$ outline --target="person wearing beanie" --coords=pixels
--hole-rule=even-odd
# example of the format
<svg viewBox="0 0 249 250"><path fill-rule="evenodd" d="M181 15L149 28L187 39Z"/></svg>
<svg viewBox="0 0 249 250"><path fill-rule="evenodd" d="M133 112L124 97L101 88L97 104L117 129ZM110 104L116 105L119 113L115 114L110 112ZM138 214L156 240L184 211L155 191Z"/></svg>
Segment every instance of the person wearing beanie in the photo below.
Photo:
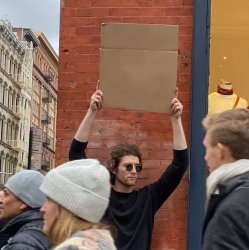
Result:
<svg viewBox="0 0 249 250"><path fill-rule="evenodd" d="M40 186L44 178L44 176L38 172L33 170L23 170L10 177L6 184L3 191L4 195L1 199L0 216L0 220L5 222L4 226L0 230L0 250L45 250L50 249L51 243L47 236L42 232L43 223L43 219L39 210L45 201L45 196L39 189Z"/></svg>
<svg viewBox="0 0 249 250"><path fill-rule="evenodd" d="M116 250L110 231L111 227L100 222L109 204L110 189L110 175L107 169L94 159L87 159L73 161L63 164L52 170L47 174L40 188L47 198L41 209L44 219L44 224L43 231L51 240L56 250L64 250L68 249L81 250L91 250L95 249L106 250Z"/></svg>

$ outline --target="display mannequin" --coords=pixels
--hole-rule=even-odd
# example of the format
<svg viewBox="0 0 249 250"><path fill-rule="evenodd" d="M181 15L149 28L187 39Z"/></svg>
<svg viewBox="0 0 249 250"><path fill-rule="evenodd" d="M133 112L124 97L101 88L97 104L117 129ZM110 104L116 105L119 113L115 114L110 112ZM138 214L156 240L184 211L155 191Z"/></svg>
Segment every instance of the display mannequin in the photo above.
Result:
<svg viewBox="0 0 249 250"><path fill-rule="evenodd" d="M238 96L237 94L233 93L233 89L232 82L224 82L223 79L219 85L218 84L217 92L214 92L208 95L208 112L211 113L220 112L224 111L228 109L239 108L247 108L248 104L246 100Z"/></svg>

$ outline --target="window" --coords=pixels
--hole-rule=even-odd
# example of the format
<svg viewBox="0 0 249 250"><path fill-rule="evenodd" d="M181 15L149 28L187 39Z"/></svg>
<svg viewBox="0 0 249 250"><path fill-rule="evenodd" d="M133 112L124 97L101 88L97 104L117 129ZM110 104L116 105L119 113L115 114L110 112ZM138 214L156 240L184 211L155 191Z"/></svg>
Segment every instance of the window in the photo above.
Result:
<svg viewBox="0 0 249 250"><path fill-rule="evenodd" d="M8 67L9 61L8 56L8 52L5 52L4 57L4 68L7 73L8 71Z"/></svg>
<svg viewBox="0 0 249 250"><path fill-rule="evenodd" d="M18 138L18 134L19 128L17 124L15 127L15 129L14 140L17 140Z"/></svg>
<svg viewBox="0 0 249 250"><path fill-rule="evenodd" d="M17 92L13 91L12 100L12 111L15 112L16 107L15 107L16 93Z"/></svg>
<svg viewBox="0 0 249 250"><path fill-rule="evenodd" d="M13 93L11 88L9 88L8 95L8 108L11 109L12 109L12 101Z"/></svg>
<svg viewBox="0 0 249 250"><path fill-rule="evenodd" d="M5 106L5 100L6 98L5 97L6 93L5 92L7 87L7 83L6 82L3 86L2 97L2 102Z"/></svg>
<svg viewBox="0 0 249 250"><path fill-rule="evenodd" d="M247 83L248 75L248 68L249 46L248 40L249 38L249 22L248 18L249 0L240 0L239 3L233 1L221 0L213 0L211 3L211 24L210 57L209 99L209 112L218 112L235 107L238 108L247 108L249 101L249 88ZM239 97L237 104L236 103L238 95Z"/></svg>
<svg viewBox="0 0 249 250"><path fill-rule="evenodd" d="M12 74L12 78L14 78L14 65L13 58L11 55L9 63L9 74Z"/></svg>
<svg viewBox="0 0 249 250"><path fill-rule="evenodd" d="M4 122L5 118L6 117L2 116L0 121L1 125L1 129L0 134L1 132L0 137L0 138L3 142L4 140L4 135L5 123Z"/></svg>
<svg viewBox="0 0 249 250"><path fill-rule="evenodd" d="M0 67L2 67L3 59L3 55L4 57L3 52L3 47L1 47L0 50Z"/></svg>
<svg viewBox="0 0 249 250"><path fill-rule="evenodd" d="M6 142L10 145L11 144L10 141L10 121L8 118L8 121L6 123Z"/></svg>
<svg viewBox="0 0 249 250"><path fill-rule="evenodd" d="M0 103L3 103L3 96L4 86L1 80L0 87Z"/></svg>
<svg viewBox="0 0 249 250"><path fill-rule="evenodd" d="M5 164L4 179L4 183L6 183L9 178L9 156L7 153L5 160Z"/></svg>
<svg viewBox="0 0 249 250"><path fill-rule="evenodd" d="M21 96L17 95L16 102L16 112L18 112L18 108L20 103L20 97Z"/></svg>

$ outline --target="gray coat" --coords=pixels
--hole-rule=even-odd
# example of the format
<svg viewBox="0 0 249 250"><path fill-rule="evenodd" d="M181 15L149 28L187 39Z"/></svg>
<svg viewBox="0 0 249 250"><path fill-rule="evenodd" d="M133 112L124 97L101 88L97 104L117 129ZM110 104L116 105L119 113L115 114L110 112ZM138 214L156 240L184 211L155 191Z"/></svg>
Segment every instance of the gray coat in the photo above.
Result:
<svg viewBox="0 0 249 250"><path fill-rule="evenodd" d="M51 244L49 240L46 235L42 232L43 220L42 216L38 208L34 210L29 210L22 213L18 215L4 225L4 226L0 231L0 250L45 250L50 249Z"/></svg>
<svg viewBox="0 0 249 250"><path fill-rule="evenodd" d="M248 202L249 194L249 172L233 177L218 185L220 193L211 195L210 199L204 224L203 233L202 250L241 250L249 250L249 200Z"/></svg>

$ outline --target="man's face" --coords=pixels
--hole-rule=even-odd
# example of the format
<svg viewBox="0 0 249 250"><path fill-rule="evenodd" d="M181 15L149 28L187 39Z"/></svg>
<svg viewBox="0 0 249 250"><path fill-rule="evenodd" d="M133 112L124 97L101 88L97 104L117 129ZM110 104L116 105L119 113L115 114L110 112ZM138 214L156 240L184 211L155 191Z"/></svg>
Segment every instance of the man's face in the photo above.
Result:
<svg viewBox="0 0 249 250"><path fill-rule="evenodd" d="M216 169L224 163L222 161L220 149L218 145L213 146L211 143L210 138L210 134L209 136L208 132L207 132L203 141L203 145L204 145L206 149L206 153L204 158L207 164L210 173Z"/></svg>
<svg viewBox="0 0 249 250"><path fill-rule="evenodd" d="M120 161L120 163L114 173L116 176L114 185L118 185L116 184L126 187L133 187L136 183L138 176L138 174L136 170L135 165L139 164L139 159L137 156L129 155L127 156L123 156ZM131 170L129 171L128 172L126 168L127 164L132 164L133 166Z"/></svg>
<svg viewBox="0 0 249 250"><path fill-rule="evenodd" d="M26 204L25 204L20 200L15 197L15 195L8 189L6 188L3 190L4 194L2 198L1 197L0 212L0 219L4 221L8 221L10 220L22 212L27 206Z"/></svg>

